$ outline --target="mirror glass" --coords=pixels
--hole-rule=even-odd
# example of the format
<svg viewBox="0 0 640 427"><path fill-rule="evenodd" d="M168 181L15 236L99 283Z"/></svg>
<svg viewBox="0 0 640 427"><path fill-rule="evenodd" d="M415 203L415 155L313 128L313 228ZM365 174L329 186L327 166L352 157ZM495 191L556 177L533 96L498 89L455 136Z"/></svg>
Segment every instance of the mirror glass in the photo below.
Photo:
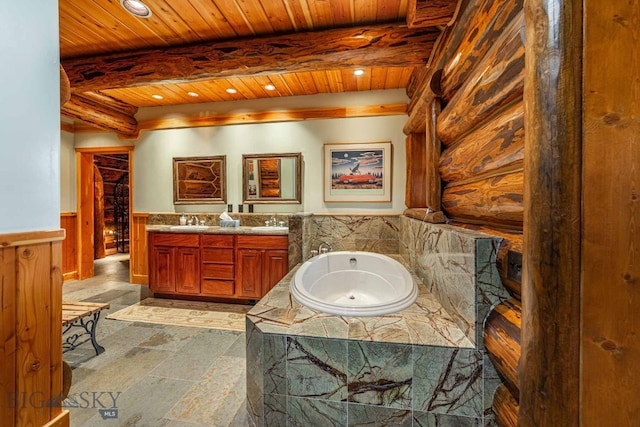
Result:
<svg viewBox="0 0 640 427"><path fill-rule="evenodd" d="M243 154L243 204L267 203L301 203L301 166L302 158L301 153L286 153L282 154Z"/></svg>

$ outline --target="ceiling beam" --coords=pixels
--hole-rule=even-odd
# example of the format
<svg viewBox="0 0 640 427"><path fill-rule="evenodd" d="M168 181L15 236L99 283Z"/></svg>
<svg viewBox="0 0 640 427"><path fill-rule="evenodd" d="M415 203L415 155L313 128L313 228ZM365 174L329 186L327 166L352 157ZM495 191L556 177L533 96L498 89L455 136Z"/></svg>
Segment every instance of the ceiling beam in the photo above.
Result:
<svg viewBox="0 0 640 427"><path fill-rule="evenodd" d="M127 139L137 137L139 130L137 121L133 115L137 111L137 107L130 107L135 110L126 110L126 104L102 94L85 93L81 94L72 93L70 100L61 107L61 115L70 119L77 120L92 126L103 130L115 132L119 137ZM129 114L130 111L134 112Z"/></svg>
<svg viewBox="0 0 640 427"><path fill-rule="evenodd" d="M70 80L72 91L77 92L158 84L185 83L212 79L314 71L325 69L337 69L379 66L399 67L422 66L426 64L439 31L433 28L413 30L393 25L345 28L243 39L201 43L188 46L158 49L147 49L107 55L64 60L63 65Z"/></svg>
<svg viewBox="0 0 640 427"><path fill-rule="evenodd" d="M454 22L462 0L409 0L407 4L407 14L406 21L409 28L417 28L435 26L449 26Z"/></svg>

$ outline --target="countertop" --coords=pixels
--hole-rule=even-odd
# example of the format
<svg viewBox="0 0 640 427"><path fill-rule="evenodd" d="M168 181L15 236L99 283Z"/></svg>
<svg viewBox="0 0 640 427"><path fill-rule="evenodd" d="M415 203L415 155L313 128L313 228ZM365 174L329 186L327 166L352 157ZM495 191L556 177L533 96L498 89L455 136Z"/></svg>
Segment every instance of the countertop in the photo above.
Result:
<svg viewBox="0 0 640 427"><path fill-rule="evenodd" d="M180 226L177 228L173 225L147 225L145 229L149 232L182 233L220 234L235 234L268 235L288 235L289 231L288 228L285 229L278 227L273 228L273 229L262 227L258 230L254 229L257 227L246 226L232 227L208 226Z"/></svg>

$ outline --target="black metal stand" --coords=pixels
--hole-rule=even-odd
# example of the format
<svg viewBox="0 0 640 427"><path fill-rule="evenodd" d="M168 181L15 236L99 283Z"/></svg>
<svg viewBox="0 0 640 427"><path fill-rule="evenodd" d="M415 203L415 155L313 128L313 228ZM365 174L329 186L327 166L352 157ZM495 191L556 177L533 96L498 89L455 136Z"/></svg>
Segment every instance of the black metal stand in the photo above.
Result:
<svg viewBox="0 0 640 427"><path fill-rule="evenodd" d="M73 328L81 328L83 331L72 334L65 338L63 344L63 353L70 351L91 340L91 342L96 352L96 356L102 353L106 350L102 346L97 343L95 335L99 318L100 318L100 311L96 311L91 315L79 318L72 323L65 325L63 332L63 336Z"/></svg>

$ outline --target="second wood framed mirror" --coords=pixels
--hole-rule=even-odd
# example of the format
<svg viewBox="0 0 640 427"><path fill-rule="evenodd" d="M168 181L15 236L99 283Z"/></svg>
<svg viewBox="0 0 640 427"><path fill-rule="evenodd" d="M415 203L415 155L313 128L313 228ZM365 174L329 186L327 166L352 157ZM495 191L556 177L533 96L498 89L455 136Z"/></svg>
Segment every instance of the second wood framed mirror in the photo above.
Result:
<svg viewBox="0 0 640 427"><path fill-rule="evenodd" d="M301 153L278 153L274 154L243 154L243 204L271 203L301 203L302 173L302 157Z"/></svg>

